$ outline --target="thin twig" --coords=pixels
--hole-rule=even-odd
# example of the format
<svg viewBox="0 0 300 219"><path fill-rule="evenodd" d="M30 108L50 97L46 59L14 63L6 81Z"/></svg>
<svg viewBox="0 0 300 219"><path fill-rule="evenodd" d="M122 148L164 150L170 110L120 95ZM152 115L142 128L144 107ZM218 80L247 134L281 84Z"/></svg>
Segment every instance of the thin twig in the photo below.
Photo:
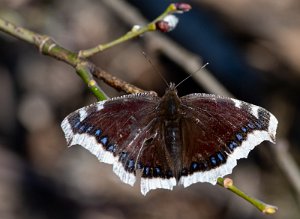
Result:
<svg viewBox="0 0 300 219"><path fill-rule="evenodd" d="M261 201L250 196L243 192L233 184L233 180L229 178L218 178L218 185L219 185L229 190L247 201L257 208L257 209L266 214L275 214L278 209L278 207L271 205L265 203Z"/></svg>
<svg viewBox="0 0 300 219"><path fill-rule="evenodd" d="M179 2L176 6L176 4L171 4L167 7L165 11L152 21L143 26L134 25L132 29L128 32L122 36L108 43L104 44L100 44L92 48L84 50L80 50L79 53L79 57L87 58L99 52L101 52L112 47L129 40L142 35L147 32L153 31L157 30L157 22L161 21L162 20L167 16L171 14L179 11L184 12L184 10L182 10L178 6ZM190 10L188 9L189 10L185 10L186 11ZM186 5L188 4L183 4Z"/></svg>
<svg viewBox="0 0 300 219"><path fill-rule="evenodd" d="M200 57L195 54L190 52L173 41L166 37L162 34L158 32L153 32L152 34L146 35L145 34L144 39L151 45L153 49L159 50L184 69L188 72L191 73L201 68L203 64ZM102 2L108 7L112 10L124 21L129 25L140 24L147 25L147 20L136 9L124 1L116 0L113 1L109 0L103 0ZM230 97L234 96L206 69L202 69L200 74L195 74L192 76L197 82L200 86L204 88L207 92Z"/></svg>

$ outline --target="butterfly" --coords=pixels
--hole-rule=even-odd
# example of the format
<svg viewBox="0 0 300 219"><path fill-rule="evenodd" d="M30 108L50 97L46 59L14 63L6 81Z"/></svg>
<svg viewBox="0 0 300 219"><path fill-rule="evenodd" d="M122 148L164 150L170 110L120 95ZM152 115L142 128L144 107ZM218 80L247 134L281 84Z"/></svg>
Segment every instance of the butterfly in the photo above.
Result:
<svg viewBox="0 0 300 219"><path fill-rule="evenodd" d="M81 145L97 157L99 161L113 165L113 171L123 182L132 185L136 182L137 171L141 171L141 192L144 196L151 190L159 188L172 190L174 186L178 184L186 187L197 182L207 182L215 185L218 178L230 174L237 163L237 159L246 158L251 150L257 145L266 140L275 143L275 138L278 121L272 114L265 109L236 99L201 93L196 93L178 97L176 87L172 82L163 96L159 97L153 93L143 93L126 95L95 103L77 110L66 117L61 125L69 146L76 145Z"/></svg>

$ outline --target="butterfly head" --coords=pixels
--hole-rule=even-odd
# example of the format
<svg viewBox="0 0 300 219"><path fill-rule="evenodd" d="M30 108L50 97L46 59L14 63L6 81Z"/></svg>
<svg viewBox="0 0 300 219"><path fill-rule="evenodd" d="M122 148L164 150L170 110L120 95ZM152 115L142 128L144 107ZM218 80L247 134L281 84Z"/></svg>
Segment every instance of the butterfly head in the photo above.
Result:
<svg viewBox="0 0 300 219"><path fill-rule="evenodd" d="M178 99L179 101L179 98L177 94L177 91L175 83L171 82L168 87L167 89L166 87L165 95L164 93L163 99Z"/></svg>
<svg viewBox="0 0 300 219"><path fill-rule="evenodd" d="M171 82L170 83L167 89L166 88L166 93L169 92L173 92L174 94L174 91L177 95L177 88L176 90L177 85L176 87L175 83Z"/></svg>

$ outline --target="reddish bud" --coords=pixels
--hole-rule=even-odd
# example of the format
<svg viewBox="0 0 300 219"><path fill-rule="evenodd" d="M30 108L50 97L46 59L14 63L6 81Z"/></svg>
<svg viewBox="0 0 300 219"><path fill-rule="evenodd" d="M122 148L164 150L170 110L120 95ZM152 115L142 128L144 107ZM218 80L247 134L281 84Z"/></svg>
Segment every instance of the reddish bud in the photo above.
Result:
<svg viewBox="0 0 300 219"><path fill-rule="evenodd" d="M169 32L170 27L168 23L168 22L162 20L157 22L156 23L156 28L162 32Z"/></svg>
<svg viewBox="0 0 300 219"><path fill-rule="evenodd" d="M190 10L192 8L191 5L190 5L186 3L174 3L175 6L178 11L186 12Z"/></svg>
<svg viewBox="0 0 300 219"><path fill-rule="evenodd" d="M172 15L169 15L164 18L164 19L157 22L156 23L156 28L162 32L169 32L173 30L176 26L178 22L178 18L176 16Z"/></svg>

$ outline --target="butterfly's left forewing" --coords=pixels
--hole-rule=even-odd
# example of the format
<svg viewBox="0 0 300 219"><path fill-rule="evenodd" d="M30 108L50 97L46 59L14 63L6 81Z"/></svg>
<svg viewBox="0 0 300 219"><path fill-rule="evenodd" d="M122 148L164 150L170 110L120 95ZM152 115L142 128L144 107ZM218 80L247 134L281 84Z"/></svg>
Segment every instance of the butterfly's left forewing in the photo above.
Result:
<svg viewBox="0 0 300 219"><path fill-rule="evenodd" d="M128 184L133 185L135 181L135 172L137 163L135 159L140 150L144 138L148 138L151 133L144 131L146 124L149 124L155 115L155 108L158 97L147 93L141 93L143 94L127 95L105 101L101 101L82 108L72 113L65 118L62 123L62 127L69 146L79 144L88 150L98 158L102 162L113 164L113 170L120 178L124 182Z"/></svg>

